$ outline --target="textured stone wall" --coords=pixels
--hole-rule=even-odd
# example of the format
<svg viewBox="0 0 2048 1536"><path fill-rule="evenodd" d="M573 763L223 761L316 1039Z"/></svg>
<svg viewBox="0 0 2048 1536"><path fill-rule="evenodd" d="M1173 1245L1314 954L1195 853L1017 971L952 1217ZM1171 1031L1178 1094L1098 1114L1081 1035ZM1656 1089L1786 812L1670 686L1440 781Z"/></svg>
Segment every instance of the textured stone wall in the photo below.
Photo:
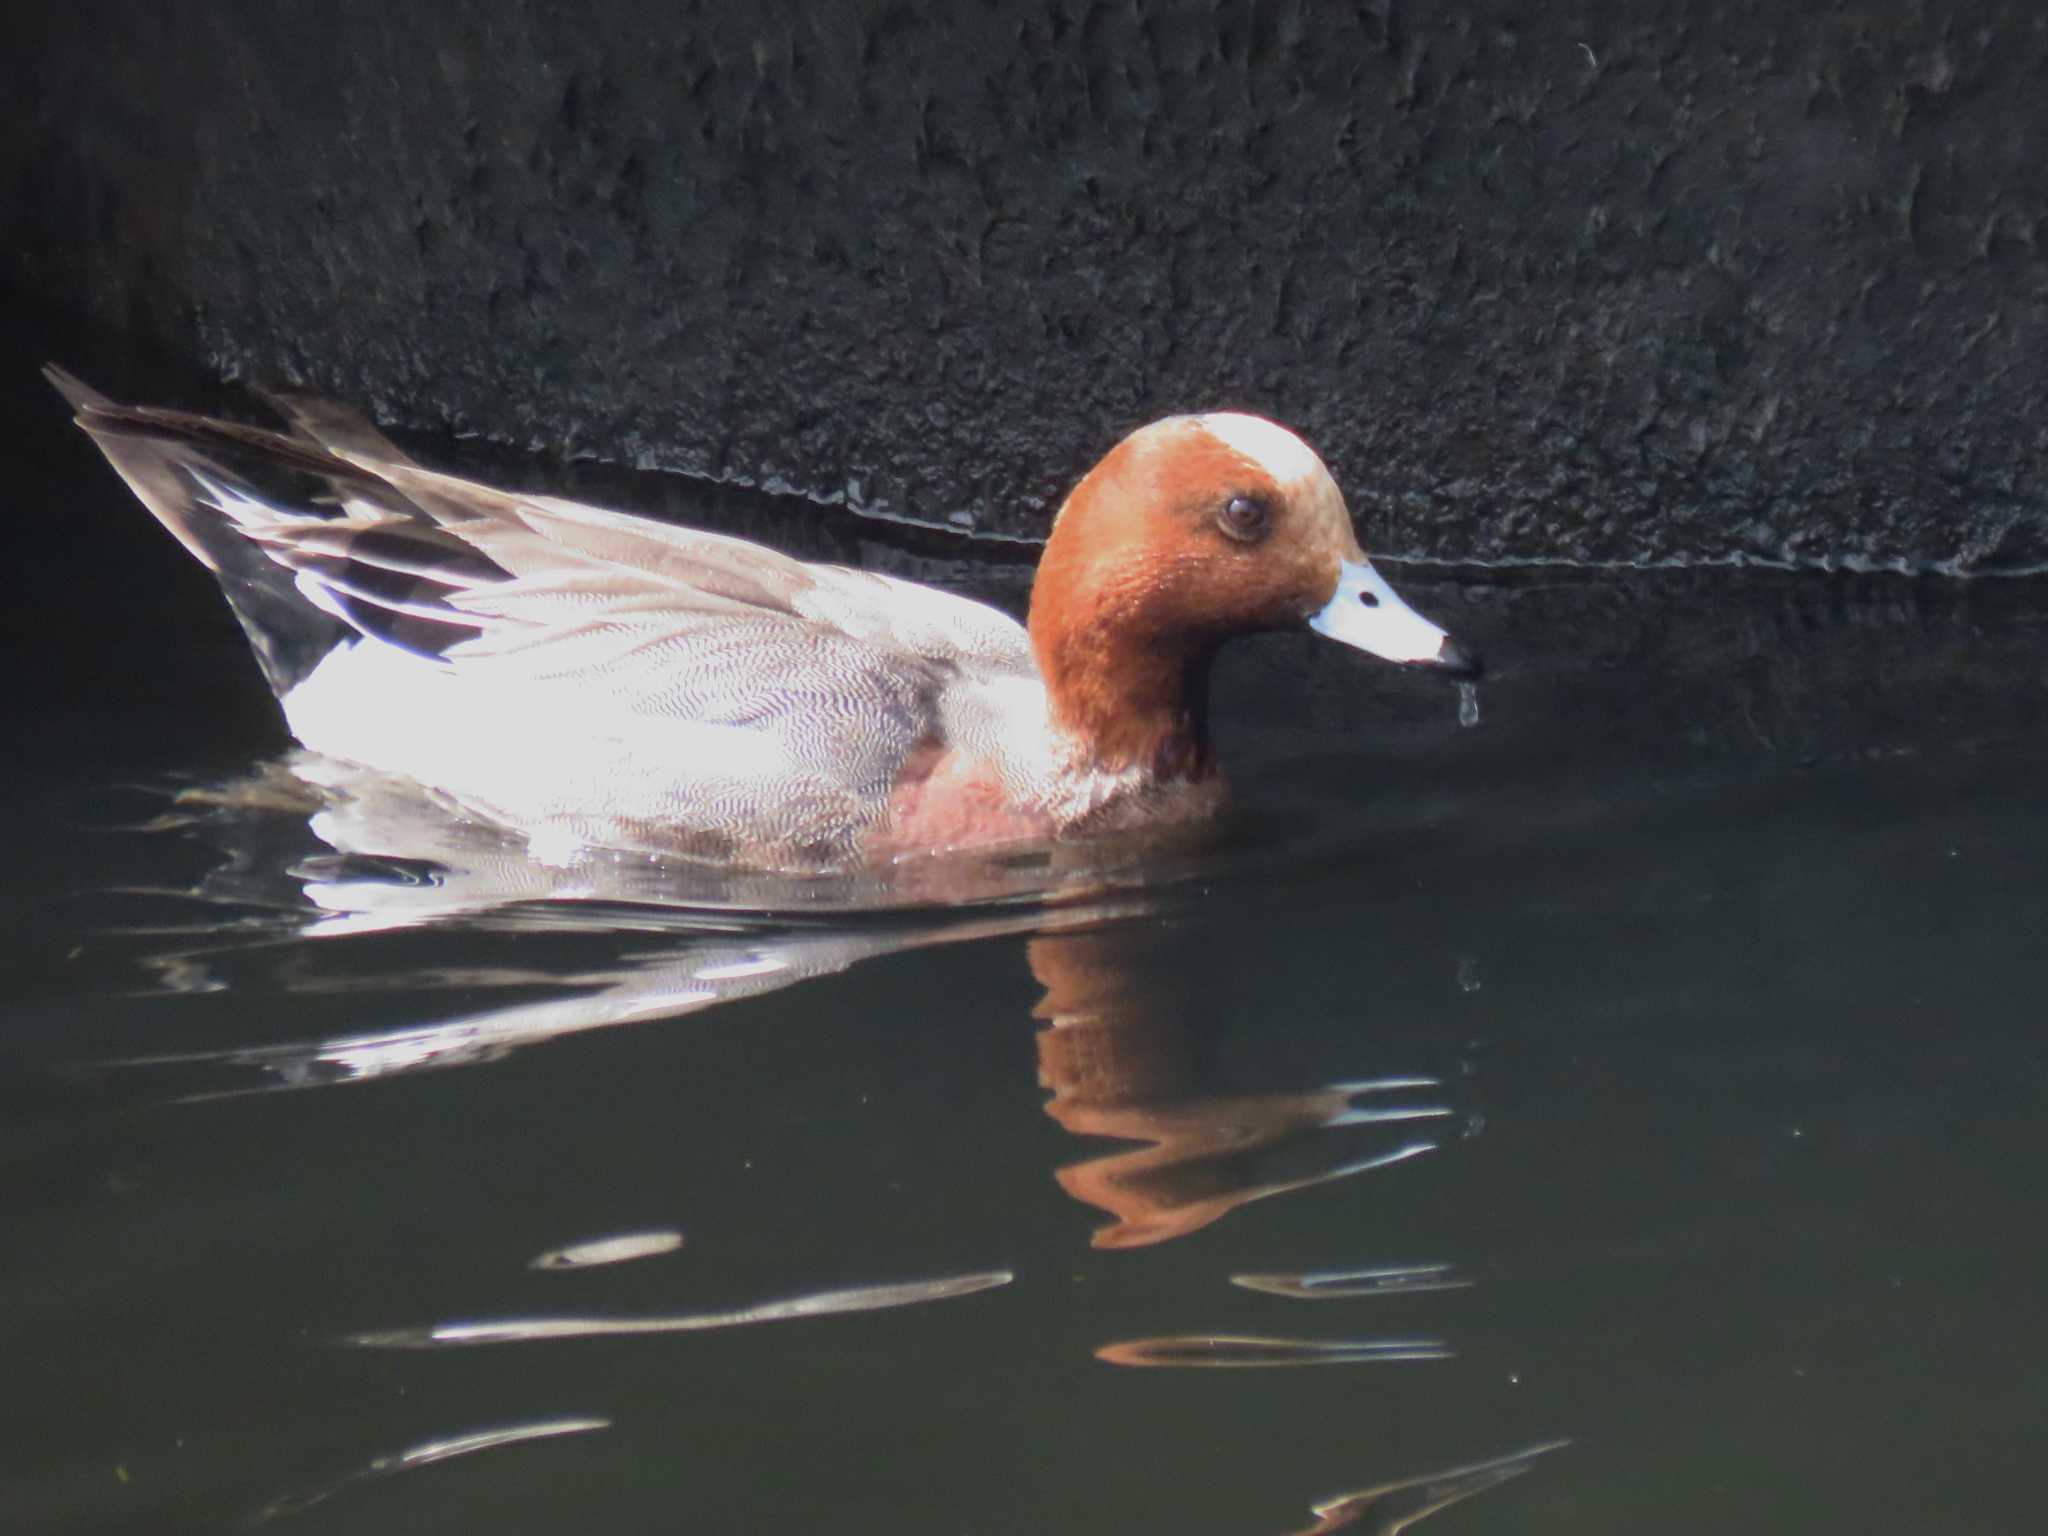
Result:
<svg viewBox="0 0 2048 1536"><path fill-rule="evenodd" d="M1 64L0 281L12 298L166 345L220 371L281 374L368 405L387 420L739 481L996 531L1038 533L1075 473L1128 426L1160 413L1225 404L1296 423L1330 458L1377 548L1452 558L1837 561L2006 570L2048 561L2048 500L2039 481L2048 426L2048 9L2032 1L1638 0L1634 3L1169 3L766 5L440 0L433 4L77 0L32 8Z"/></svg>

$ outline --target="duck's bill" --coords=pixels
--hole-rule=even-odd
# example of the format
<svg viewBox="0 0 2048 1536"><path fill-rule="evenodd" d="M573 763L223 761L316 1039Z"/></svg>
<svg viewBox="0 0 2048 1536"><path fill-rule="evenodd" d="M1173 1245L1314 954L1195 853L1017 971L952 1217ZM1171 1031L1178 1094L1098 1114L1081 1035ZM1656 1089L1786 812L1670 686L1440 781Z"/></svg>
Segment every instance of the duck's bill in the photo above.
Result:
<svg viewBox="0 0 2048 1536"><path fill-rule="evenodd" d="M1311 628L1325 636L1400 664L1438 668L1460 678L1476 678L1483 668L1479 657L1408 606L1368 561L1344 561L1335 592L1327 604L1308 619Z"/></svg>

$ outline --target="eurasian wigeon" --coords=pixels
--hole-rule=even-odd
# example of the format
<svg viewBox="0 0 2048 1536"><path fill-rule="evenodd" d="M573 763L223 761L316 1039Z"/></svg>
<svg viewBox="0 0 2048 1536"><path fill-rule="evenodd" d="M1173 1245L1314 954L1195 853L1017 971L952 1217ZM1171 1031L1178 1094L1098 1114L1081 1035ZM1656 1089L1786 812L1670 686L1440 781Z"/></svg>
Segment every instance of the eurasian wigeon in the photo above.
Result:
<svg viewBox="0 0 2048 1536"><path fill-rule="evenodd" d="M422 468L354 412L322 402L282 399L291 433L113 402L53 367L48 374L115 468L166 528L218 577L299 742L316 752L410 779L545 846L638 849L793 872L870 865L909 855L1069 837L1209 815L1223 798L1205 718L1210 658L1234 634L1302 627L1394 661L1471 675L1476 660L1401 601L1362 553L1342 496L1320 457L1289 430L1232 412L1170 417L1133 431L1081 480L1058 513L1038 568L1026 626L987 605L882 574L799 561L752 543L549 497L510 493Z"/></svg>

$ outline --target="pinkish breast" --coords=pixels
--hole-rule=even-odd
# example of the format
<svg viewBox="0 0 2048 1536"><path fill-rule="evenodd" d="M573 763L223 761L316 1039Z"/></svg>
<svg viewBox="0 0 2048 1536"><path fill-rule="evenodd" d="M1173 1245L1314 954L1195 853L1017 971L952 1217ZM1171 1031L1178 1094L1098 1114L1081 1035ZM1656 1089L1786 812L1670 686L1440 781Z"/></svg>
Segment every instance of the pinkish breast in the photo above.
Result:
<svg viewBox="0 0 2048 1536"><path fill-rule="evenodd" d="M953 849L965 849L1048 838L1056 830L1050 815L1016 801L988 760L958 750L925 746L910 756L890 793L885 817L868 836L864 851L875 860Z"/></svg>

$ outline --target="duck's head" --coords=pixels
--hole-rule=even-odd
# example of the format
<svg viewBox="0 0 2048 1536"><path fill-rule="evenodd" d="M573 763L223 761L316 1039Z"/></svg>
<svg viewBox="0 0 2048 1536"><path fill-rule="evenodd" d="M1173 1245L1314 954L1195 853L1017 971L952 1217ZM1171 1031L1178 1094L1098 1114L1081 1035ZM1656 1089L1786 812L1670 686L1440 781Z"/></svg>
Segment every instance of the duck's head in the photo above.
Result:
<svg viewBox="0 0 2048 1536"><path fill-rule="evenodd" d="M1236 634L1304 627L1395 662L1476 677L1478 659L1405 604L1365 558L1340 491L1319 456L1292 432L1265 419L1233 412L1167 418L1132 432L1081 480L1058 514L1034 583L1029 627L1056 723L1105 768L1144 766L1167 776L1207 772L1205 713L1208 665L1218 644Z"/></svg>

